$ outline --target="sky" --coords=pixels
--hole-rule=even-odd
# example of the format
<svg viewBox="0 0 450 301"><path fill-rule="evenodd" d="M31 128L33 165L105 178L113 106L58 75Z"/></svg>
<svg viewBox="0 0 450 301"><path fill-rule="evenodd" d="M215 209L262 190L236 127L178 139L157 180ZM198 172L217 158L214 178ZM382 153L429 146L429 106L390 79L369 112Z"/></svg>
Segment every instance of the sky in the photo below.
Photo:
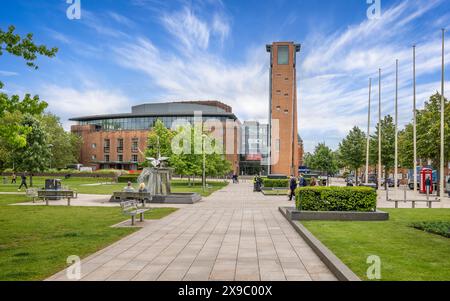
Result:
<svg viewBox="0 0 450 301"><path fill-rule="evenodd" d="M313 151L316 144L323 142L335 149L351 128L356 125L367 131L368 83L372 77L372 127L376 124L378 116L378 69L382 68L381 91L382 115L394 114L395 84L395 60L399 59L399 122L400 128L412 119L412 45L416 45L417 101L419 109L429 96L440 90L441 70L441 28L450 28L450 1L446 0L320 0L217 0L186 1L182 0L81 0L81 19L68 19L66 12L70 5L64 0L0 0L0 27L3 31L10 25L15 25L17 33L24 35L32 31L36 43L60 48L55 58L38 58L39 70L34 70L26 66L23 60L7 54L0 56L0 81L6 83L3 92L10 94L36 94L49 103L48 111L58 115L67 130L71 126L70 117L108 113L130 112L132 104L186 100L218 100L230 105L240 120L256 120L267 122L269 106L269 56L264 45L277 41L293 41L302 45L301 52L297 55L298 127L306 151ZM367 13L372 1L380 1L380 15L375 17ZM446 74L450 74L450 46L445 50ZM449 79L446 75L446 87L450 87Z"/></svg>

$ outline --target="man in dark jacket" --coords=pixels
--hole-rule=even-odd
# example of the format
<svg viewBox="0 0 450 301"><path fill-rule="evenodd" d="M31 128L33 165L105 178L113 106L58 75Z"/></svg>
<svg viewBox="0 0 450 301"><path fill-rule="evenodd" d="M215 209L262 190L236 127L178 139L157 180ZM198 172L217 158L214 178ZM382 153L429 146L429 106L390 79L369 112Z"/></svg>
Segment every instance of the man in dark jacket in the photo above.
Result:
<svg viewBox="0 0 450 301"><path fill-rule="evenodd" d="M290 192L289 197L289 201L292 201L292 199L295 195L295 190L297 187L297 183L296 179L292 174L289 182Z"/></svg>
<svg viewBox="0 0 450 301"><path fill-rule="evenodd" d="M21 176L21 183L18 189L19 190L23 187L21 186L25 186L26 190L28 187L26 181L27 178L24 172Z"/></svg>

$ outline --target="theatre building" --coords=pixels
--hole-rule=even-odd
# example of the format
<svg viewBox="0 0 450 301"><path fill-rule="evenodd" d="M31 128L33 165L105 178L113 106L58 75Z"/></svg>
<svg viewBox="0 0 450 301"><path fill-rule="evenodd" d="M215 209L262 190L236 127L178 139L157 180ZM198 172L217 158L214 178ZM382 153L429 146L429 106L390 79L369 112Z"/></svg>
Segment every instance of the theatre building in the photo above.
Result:
<svg viewBox="0 0 450 301"><path fill-rule="evenodd" d="M104 169L111 168L131 170L136 170L139 164L145 160L142 153L147 147L147 137L150 130L158 119L162 121L167 128L172 128L172 123L182 121L193 124L195 118L202 118L203 122L207 120L213 120L223 126L221 134L223 143L227 150L225 157L232 165L234 172L239 172L239 121L232 111L231 107L218 101L185 101L181 102L159 103L149 103L133 106L130 113L87 116L70 118L77 123L71 127L71 131L82 137L83 142L79 162L86 166L90 166L96 169Z"/></svg>

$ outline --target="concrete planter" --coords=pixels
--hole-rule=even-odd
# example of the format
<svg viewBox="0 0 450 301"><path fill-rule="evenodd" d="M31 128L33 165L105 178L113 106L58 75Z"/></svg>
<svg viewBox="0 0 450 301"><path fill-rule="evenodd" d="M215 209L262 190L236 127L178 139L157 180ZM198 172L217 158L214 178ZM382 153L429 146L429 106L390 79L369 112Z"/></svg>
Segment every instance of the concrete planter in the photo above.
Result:
<svg viewBox="0 0 450 301"><path fill-rule="evenodd" d="M294 208L286 208L283 208L290 220L312 220L345 221L384 221L389 219L389 213L378 210L374 212L360 212L328 211L300 211Z"/></svg>

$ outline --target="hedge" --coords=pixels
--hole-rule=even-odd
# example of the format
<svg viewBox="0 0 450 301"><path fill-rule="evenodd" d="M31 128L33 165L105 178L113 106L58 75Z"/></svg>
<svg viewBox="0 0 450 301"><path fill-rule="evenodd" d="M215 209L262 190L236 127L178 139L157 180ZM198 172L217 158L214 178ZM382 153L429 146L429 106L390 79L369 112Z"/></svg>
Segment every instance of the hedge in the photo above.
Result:
<svg viewBox="0 0 450 301"><path fill-rule="evenodd" d="M377 194L374 189L367 187L319 187L302 187L296 189L296 206L298 210L313 211L362 211L367 212L376 210Z"/></svg>
<svg viewBox="0 0 450 301"><path fill-rule="evenodd" d="M273 179L263 178L263 185L264 187L273 188L287 188L289 184L289 179Z"/></svg>

